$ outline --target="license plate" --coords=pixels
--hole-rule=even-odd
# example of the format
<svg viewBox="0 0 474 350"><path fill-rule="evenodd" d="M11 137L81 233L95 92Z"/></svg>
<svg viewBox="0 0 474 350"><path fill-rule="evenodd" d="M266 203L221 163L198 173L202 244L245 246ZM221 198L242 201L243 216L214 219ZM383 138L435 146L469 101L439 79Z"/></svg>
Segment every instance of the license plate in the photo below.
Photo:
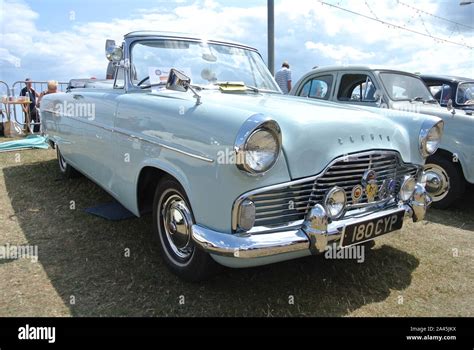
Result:
<svg viewBox="0 0 474 350"><path fill-rule="evenodd" d="M401 211L388 215L374 219L369 220L346 226L340 247L343 247L367 241L397 230L402 229L405 212L406 211L402 210Z"/></svg>

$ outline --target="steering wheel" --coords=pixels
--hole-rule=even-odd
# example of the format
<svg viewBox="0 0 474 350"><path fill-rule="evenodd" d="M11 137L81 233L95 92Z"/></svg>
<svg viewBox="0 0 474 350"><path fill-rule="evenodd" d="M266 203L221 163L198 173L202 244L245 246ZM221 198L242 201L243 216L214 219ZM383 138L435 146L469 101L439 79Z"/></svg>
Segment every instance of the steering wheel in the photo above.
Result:
<svg viewBox="0 0 474 350"><path fill-rule="evenodd" d="M150 79L150 77L148 76L146 77L140 81L137 85L137 86L141 86L144 82Z"/></svg>

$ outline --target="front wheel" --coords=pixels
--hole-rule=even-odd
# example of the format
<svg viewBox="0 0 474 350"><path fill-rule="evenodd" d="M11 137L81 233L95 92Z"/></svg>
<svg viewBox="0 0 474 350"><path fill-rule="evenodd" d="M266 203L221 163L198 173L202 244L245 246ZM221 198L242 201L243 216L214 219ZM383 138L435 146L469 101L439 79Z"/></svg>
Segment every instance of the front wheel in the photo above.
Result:
<svg viewBox="0 0 474 350"><path fill-rule="evenodd" d="M205 279L210 276L216 271L217 263L205 252L197 248L192 239L192 226L194 222L193 214L186 195L183 189L178 182L171 178L164 178L157 187L154 198L153 213L153 225L155 236L158 236L160 251L165 263L172 272L184 279L190 281L197 281Z"/></svg>
<svg viewBox="0 0 474 350"><path fill-rule="evenodd" d="M66 178L71 179L69 178L74 178L79 176L79 172L69 164L67 162L61 153L58 146L56 146L57 156L58 161L59 169L62 175Z"/></svg>
<svg viewBox="0 0 474 350"><path fill-rule="evenodd" d="M465 181L462 173L457 164L450 160L435 154L435 156L429 157L425 165L424 170L426 178L426 189L433 201L432 206L439 209L444 209L452 205L456 200L462 196L465 188Z"/></svg>

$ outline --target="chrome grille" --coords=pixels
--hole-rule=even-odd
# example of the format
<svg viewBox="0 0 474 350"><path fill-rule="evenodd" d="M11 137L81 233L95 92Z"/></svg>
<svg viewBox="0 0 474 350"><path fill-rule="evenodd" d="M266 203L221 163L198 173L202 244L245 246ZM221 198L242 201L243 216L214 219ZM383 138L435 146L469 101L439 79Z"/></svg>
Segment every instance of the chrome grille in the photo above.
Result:
<svg viewBox="0 0 474 350"><path fill-rule="evenodd" d="M397 152L369 152L351 155L337 159L321 174L314 177L293 182L287 185L277 186L268 190L258 191L247 197L255 203L256 209L256 218L255 227L275 227L303 220L309 208L322 201L326 193L334 186L342 187L346 192L348 200L348 210L354 209L351 196L352 189L355 185L360 184L366 170L374 170L377 174L377 183L380 187L384 179L393 179L397 180L396 193L398 193L403 177L408 174L416 175L418 168L413 165L403 164ZM369 207L365 193L356 207Z"/></svg>

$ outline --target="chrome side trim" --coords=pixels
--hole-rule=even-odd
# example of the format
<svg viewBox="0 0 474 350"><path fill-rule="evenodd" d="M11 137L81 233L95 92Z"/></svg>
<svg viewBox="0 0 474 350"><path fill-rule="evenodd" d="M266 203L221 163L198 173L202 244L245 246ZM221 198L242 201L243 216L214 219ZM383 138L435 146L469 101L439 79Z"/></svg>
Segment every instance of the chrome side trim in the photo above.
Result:
<svg viewBox="0 0 474 350"><path fill-rule="evenodd" d="M112 133L117 133L137 140L142 142L146 142L166 149L172 151L203 161L210 163L214 163L214 160L210 158L189 152L167 145L163 143L142 137L119 128L111 127L95 122L88 121L87 118L75 117L71 117L74 119L84 124L90 125ZM48 110L43 110L46 112L55 113L54 111ZM69 117L71 116L64 115L60 117Z"/></svg>
<svg viewBox="0 0 474 350"><path fill-rule="evenodd" d="M126 136L139 141L144 142L158 146L168 150L172 151L203 161L210 163L212 163L215 161L213 159L192 153L173 147L160 142L142 137L119 128L115 128L114 127L113 132Z"/></svg>

